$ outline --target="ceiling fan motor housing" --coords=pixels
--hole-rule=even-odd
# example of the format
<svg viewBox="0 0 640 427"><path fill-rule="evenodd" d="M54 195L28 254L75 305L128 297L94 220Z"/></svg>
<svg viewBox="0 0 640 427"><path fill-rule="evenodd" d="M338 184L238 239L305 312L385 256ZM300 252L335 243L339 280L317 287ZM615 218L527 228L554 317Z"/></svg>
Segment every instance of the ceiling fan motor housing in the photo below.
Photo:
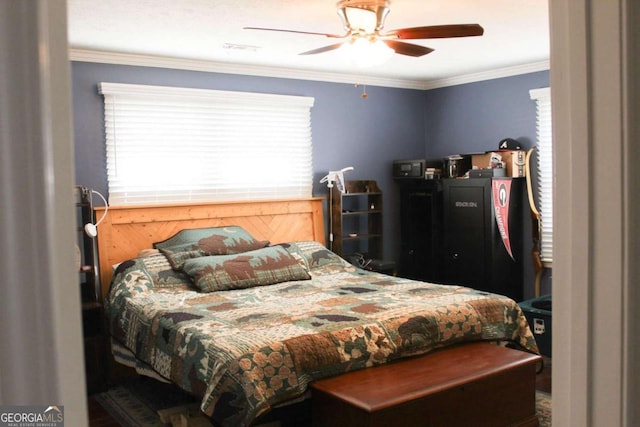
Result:
<svg viewBox="0 0 640 427"><path fill-rule="evenodd" d="M368 11L374 13L376 19L375 26L372 30L377 33L383 28L386 17L390 11L390 0L342 0L337 3L338 8L337 12L343 22L344 29L349 32L353 31L366 30L363 28L354 28L354 23L349 18L349 11L346 9L358 9Z"/></svg>
<svg viewBox="0 0 640 427"><path fill-rule="evenodd" d="M365 9L372 11L376 11L376 8L384 7L388 8L390 4L390 0L342 0L337 3L337 6L340 8L351 7Z"/></svg>

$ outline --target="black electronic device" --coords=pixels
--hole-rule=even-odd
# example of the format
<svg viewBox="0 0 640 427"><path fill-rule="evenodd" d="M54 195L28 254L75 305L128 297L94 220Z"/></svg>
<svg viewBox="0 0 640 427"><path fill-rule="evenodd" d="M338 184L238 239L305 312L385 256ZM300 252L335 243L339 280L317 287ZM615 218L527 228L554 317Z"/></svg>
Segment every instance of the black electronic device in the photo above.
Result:
<svg viewBox="0 0 640 427"><path fill-rule="evenodd" d="M469 169L469 178L481 178L502 177L506 177L506 169L502 168L485 168L481 169Z"/></svg>
<svg viewBox="0 0 640 427"><path fill-rule="evenodd" d="M397 160L393 162L393 178L420 178L424 177L425 167L425 159L420 159L418 160Z"/></svg>
<svg viewBox="0 0 640 427"><path fill-rule="evenodd" d="M437 179L441 177L443 172L444 162L440 159L416 159L414 160L395 160L393 163L393 177L396 179L403 179L407 178L412 179Z"/></svg>

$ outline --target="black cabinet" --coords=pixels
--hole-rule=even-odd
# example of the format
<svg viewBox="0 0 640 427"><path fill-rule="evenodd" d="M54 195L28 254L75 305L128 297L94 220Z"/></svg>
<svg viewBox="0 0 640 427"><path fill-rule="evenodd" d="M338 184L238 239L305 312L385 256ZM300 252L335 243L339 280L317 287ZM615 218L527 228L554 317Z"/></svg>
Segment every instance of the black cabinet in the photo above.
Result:
<svg viewBox="0 0 640 427"><path fill-rule="evenodd" d="M97 245L96 239L89 236L84 229L84 224L95 223L95 219L92 200L92 190L86 187L76 186L74 190L74 194L76 209L77 233L77 264L82 301L81 305L82 309L83 335L85 359L85 372L88 392L92 393L100 391L106 387L104 358L106 347L105 324L102 305Z"/></svg>
<svg viewBox="0 0 640 427"><path fill-rule="evenodd" d="M442 179L443 191L443 283L459 284L494 293L505 295L520 302L523 294L522 245L522 211L524 178L474 178L470 179Z"/></svg>
<svg viewBox="0 0 640 427"><path fill-rule="evenodd" d="M437 282L442 281L442 185L440 180L402 180L398 182L400 192L401 242L401 251L398 270L400 276L418 280Z"/></svg>

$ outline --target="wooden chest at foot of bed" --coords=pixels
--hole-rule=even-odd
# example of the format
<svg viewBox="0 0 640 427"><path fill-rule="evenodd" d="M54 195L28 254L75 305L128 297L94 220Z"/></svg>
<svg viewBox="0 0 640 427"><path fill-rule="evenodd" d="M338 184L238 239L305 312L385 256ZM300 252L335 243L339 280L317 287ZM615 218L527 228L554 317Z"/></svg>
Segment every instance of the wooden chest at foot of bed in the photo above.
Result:
<svg viewBox="0 0 640 427"><path fill-rule="evenodd" d="M535 411L535 381L537 366L541 359L536 355L487 343L475 343L437 351L427 355L317 381L312 384L313 427L404 426L476 426L539 426Z"/></svg>

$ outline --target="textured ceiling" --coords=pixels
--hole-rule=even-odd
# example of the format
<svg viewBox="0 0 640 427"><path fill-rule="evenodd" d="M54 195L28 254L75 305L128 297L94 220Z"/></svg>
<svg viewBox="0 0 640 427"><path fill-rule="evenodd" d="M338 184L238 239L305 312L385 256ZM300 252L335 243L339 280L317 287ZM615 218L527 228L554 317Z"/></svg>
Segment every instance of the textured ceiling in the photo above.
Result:
<svg viewBox="0 0 640 427"><path fill-rule="evenodd" d="M341 22L336 12L336 2L331 0L68 0L69 43L72 51L94 52L139 55L240 66L261 67L276 70L362 75L363 77L418 81L430 81L487 72L507 68L527 70L530 65L548 64L549 50L548 0L392 0L384 30L430 25L479 23L486 31L482 37L420 40L410 42L436 49L432 53L418 58L396 55L384 65L359 70L339 56L335 51L311 56L299 56L301 52L337 42L323 36L244 30L245 26L267 27L316 32L343 33Z"/></svg>

